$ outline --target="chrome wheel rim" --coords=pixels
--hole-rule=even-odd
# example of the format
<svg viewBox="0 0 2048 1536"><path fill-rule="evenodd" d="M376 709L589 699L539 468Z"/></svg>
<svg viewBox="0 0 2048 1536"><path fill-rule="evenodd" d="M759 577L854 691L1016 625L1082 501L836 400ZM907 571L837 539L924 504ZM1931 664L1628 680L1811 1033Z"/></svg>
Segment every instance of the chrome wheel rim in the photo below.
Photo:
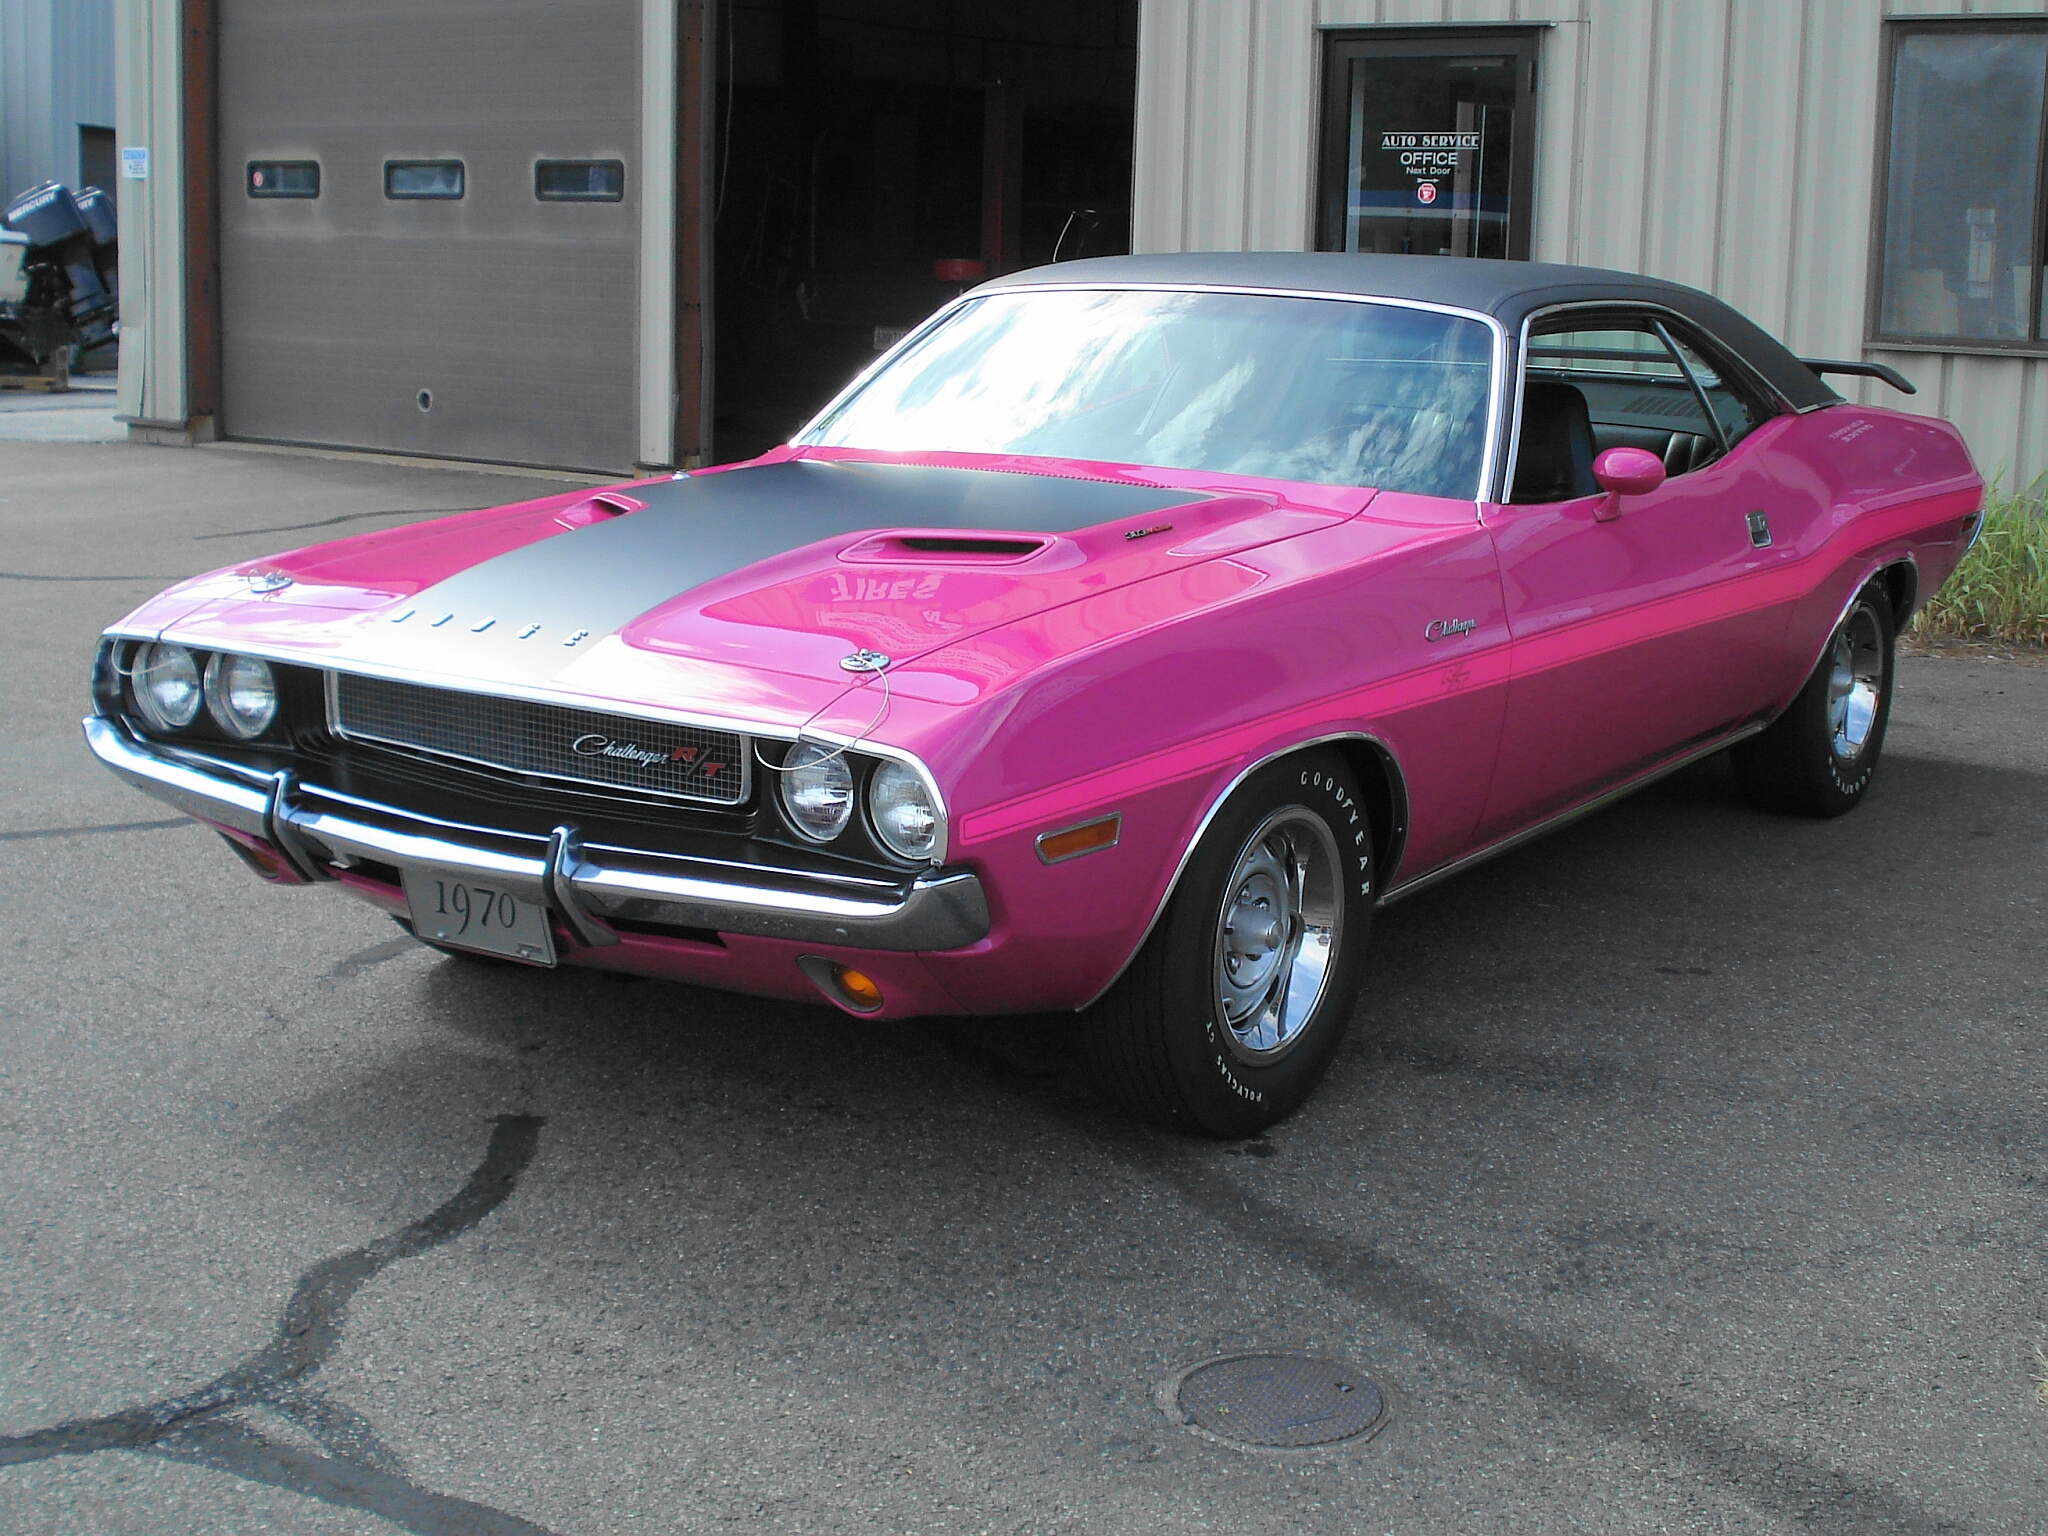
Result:
<svg viewBox="0 0 2048 1536"><path fill-rule="evenodd" d="M1832 751L1838 761L1851 762L1864 750L1876 719L1883 681L1883 646L1877 617L1867 604L1858 606L1838 631L1831 648L1827 698L1827 723Z"/></svg>
<svg viewBox="0 0 2048 1536"><path fill-rule="evenodd" d="M1268 1062L1289 1049L1299 1039L1327 990L1341 927L1344 897L1336 840L1323 820L1297 805L1276 811L1265 819L1243 846L1225 887L1213 951L1212 972L1217 1010L1236 1054L1249 1061Z"/></svg>

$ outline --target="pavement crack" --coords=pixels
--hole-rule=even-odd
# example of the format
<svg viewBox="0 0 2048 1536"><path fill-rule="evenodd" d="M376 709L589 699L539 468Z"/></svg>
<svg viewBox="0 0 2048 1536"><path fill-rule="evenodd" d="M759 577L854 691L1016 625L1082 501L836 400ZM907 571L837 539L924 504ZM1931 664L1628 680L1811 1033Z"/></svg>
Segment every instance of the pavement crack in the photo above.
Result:
<svg viewBox="0 0 2048 1536"><path fill-rule="evenodd" d="M0 580L9 580L29 582L157 582L166 584L182 579L178 577L155 575L73 575L18 573L0 572Z"/></svg>
<svg viewBox="0 0 2048 1536"><path fill-rule="evenodd" d="M115 824L97 824L62 827L0 831L0 842L166 829L199 824L186 816L171 819Z"/></svg>
<svg viewBox="0 0 2048 1536"><path fill-rule="evenodd" d="M1882 1484L1857 1479L1799 1448L1768 1442L1692 1405L1644 1386L1612 1359L1530 1330L1479 1305L1444 1281L1370 1247L1330 1233L1221 1174L1161 1149L1151 1160L1192 1208L1245 1242L1303 1265L1333 1290L1403 1320L1437 1342L1505 1368L1535 1400L1560 1402L1601 1433L1629 1438L1677 1460L1764 1510L1807 1528L1850 1536L1876 1529L1926 1536L1968 1529L1924 1510Z"/></svg>
<svg viewBox="0 0 2048 1536"><path fill-rule="evenodd" d="M341 1344L348 1305L362 1286L391 1264L423 1254L470 1231L510 1196L536 1151L542 1116L499 1116L482 1160L456 1195L426 1215L361 1247L326 1258L305 1271L290 1294L271 1342L212 1381L183 1394L96 1418L75 1420L0 1439L0 1466L115 1449L132 1450L210 1467L326 1502L371 1513L422 1536L548 1536L544 1528L494 1508L432 1491L406 1478L398 1459L365 1418L307 1385ZM330 1454L322 1455L272 1439L241 1417L241 1410L261 1407L297 1425Z"/></svg>

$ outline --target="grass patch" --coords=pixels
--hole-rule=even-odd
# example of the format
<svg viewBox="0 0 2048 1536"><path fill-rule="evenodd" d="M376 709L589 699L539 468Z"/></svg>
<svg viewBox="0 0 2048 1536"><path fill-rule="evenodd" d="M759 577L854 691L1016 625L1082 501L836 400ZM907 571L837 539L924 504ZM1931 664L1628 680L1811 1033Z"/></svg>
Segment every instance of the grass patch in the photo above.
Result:
<svg viewBox="0 0 2048 1536"><path fill-rule="evenodd" d="M1930 599L1915 618L1912 632L1925 637L1945 636L2039 646L2048 644L2048 476L2023 494L1987 496L1983 533L1940 592Z"/></svg>

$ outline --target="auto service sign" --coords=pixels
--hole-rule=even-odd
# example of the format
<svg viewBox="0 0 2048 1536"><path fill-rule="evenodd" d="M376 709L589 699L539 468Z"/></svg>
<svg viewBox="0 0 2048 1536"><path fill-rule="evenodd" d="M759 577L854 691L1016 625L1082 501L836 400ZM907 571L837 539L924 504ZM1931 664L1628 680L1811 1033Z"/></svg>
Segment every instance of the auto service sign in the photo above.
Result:
<svg viewBox="0 0 2048 1536"><path fill-rule="evenodd" d="M1479 150L1482 136L1476 131L1420 132L1382 132L1380 147L1383 153L1394 155L1400 168L1414 183L1416 200L1425 205L1433 204L1439 196L1438 182L1459 170L1463 150Z"/></svg>

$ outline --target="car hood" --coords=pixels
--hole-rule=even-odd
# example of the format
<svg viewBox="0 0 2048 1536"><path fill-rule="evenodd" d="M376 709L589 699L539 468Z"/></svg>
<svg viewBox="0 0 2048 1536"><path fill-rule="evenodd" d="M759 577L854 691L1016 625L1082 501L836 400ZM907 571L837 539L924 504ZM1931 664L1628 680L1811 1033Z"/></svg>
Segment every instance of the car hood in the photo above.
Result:
<svg viewBox="0 0 2048 1536"><path fill-rule="evenodd" d="M700 709L746 708L801 721L849 684L839 662L857 649L885 653L894 667L1054 608L1162 576L1179 576L1235 552L1342 520L1356 509L1283 505L1278 494L1171 487L1132 478L896 461L803 458L787 452L768 461L442 520L336 542L198 578L138 611L129 622L187 642L483 690L568 691L655 704L683 694ZM291 578L268 594L251 589Z"/></svg>

